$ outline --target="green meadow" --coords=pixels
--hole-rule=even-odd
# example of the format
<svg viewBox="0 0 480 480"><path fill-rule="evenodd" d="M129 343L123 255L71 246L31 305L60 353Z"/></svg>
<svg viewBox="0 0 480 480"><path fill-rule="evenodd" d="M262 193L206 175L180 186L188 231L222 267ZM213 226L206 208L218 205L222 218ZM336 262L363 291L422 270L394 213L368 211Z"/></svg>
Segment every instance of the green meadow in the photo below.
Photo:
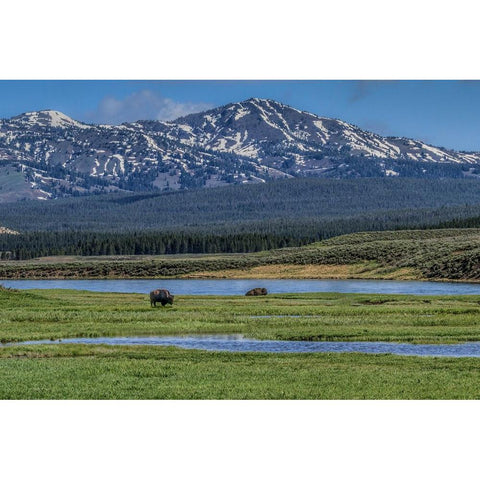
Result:
<svg viewBox="0 0 480 480"><path fill-rule="evenodd" d="M80 337L210 333L238 333L261 339L351 341L355 340L436 343L480 341L480 296L427 296L340 294L281 294L262 297L176 296L174 306L151 308L146 295L59 290L16 291L3 288L0 292L0 339L4 345L0 350L0 399L191 399L195 398L210 399L355 399L480 398L480 359L467 358L403 357L391 355L351 354L284 354L209 352L168 347L81 345L71 344L8 346L4 343L29 340Z"/></svg>

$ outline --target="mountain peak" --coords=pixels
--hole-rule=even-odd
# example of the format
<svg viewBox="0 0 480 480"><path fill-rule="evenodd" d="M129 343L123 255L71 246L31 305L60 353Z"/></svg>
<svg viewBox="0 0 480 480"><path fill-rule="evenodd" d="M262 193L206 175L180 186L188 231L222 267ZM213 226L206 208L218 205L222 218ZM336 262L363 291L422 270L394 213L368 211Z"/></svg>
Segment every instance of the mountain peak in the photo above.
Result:
<svg viewBox="0 0 480 480"><path fill-rule="evenodd" d="M266 98L253 97L239 103L243 104L248 103L252 103L256 105L266 106L270 106L270 107L274 106L276 107L294 109L293 107L287 105L275 100Z"/></svg>
<svg viewBox="0 0 480 480"><path fill-rule="evenodd" d="M123 189L135 191L170 190L185 188L213 187L233 183L257 183L276 178L311 176L342 178L397 176L465 177L480 178L480 153L457 152L405 138L386 137L363 130L346 122L302 111L274 100L253 97L248 99L186 116L170 122L144 121L110 127L83 124L56 110L28 112L0 123L0 175L15 171L23 174L25 180L18 184L25 198L47 199L65 195L107 192Z"/></svg>
<svg viewBox="0 0 480 480"><path fill-rule="evenodd" d="M27 112L12 118L13 121L30 126L52 127L63 128L71 127L84 128L88 128L88 125L79 122L59 111L53 110L42 110L38 111Z"/></svg>

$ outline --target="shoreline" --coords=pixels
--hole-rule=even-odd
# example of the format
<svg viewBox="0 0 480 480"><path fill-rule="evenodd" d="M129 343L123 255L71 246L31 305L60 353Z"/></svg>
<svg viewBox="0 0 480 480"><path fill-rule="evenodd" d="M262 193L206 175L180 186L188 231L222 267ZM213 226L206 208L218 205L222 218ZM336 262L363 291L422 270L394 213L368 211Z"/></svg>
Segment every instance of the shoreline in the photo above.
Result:
<svg viewBox="0 0 480 480"><path fill-rule="evenodd" d="M47 281L52 280L86 280L84 281L93 280L354 280L377 281L419 282L442 283L457 283L480 284L480 280L476 279L427 278L426 277L408 278L395 278L384 276L373 276L369 277L365 276L314 276L256 276L244 276L240 275L236 276L226 276L209 274L207 275L192 275L191 274L176 276L136 276L120 275L98 276L20 276L0 277L0 288L3 281L34 281L43 280Z"/></svg>

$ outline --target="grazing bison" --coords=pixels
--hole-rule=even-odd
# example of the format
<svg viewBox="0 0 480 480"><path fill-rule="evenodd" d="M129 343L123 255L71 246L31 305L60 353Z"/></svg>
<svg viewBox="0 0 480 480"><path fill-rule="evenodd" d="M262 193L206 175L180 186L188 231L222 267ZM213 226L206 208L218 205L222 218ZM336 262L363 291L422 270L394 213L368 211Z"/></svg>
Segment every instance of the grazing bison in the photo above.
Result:
<svg viewBox="0 0 480 480"><path fill-rule="evenodd" d="M174 296L175 295L171 295L169 291L165 289L157 289L150 292L150 302L152 307L156 307L156 303L158 302L162 304L163 307L167 304L173 304Z"/></svg>
<svg viewBox="0 0 480 480"><path fill-rule="evenodd" d="M267 289L265 288L255 288L250 290L244 295L249 296L254 296L263 295L267 295Z"/></svg>

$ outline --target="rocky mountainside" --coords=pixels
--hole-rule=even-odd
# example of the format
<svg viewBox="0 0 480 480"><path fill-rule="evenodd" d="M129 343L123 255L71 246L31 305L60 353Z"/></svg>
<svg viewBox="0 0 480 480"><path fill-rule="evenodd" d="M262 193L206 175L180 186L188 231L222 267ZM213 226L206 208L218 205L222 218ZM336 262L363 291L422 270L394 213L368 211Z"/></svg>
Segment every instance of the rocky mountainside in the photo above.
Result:
<svg viewBox="0 0 480 480"><path fill-rule="evenodd" d="M252 98L168 122L154 121L138 121L117 126L84 124L56 111L31 112L0 121L0 201L11 201L27 198L43 199L119 190L134 191L169 190L217 186L226 184L263 182L276 178L311 176L342 178L395 176L429 178L480 176L480 153L452 151L407 138L383 137L339 120L322 117L287 106L272 100Z"/></svg>

